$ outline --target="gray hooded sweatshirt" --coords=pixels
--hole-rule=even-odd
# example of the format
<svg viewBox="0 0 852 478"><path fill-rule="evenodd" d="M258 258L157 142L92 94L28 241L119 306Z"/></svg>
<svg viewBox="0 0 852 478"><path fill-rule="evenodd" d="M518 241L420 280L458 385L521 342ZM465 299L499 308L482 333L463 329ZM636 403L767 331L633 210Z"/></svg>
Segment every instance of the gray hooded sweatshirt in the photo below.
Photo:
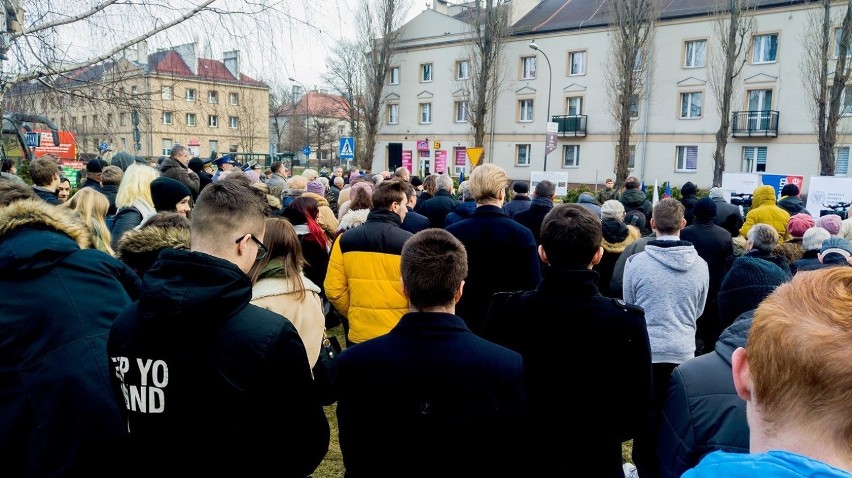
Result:
<svg viewBox="0 0 852 478"><path fill-rule="evenodd" d="M624 271L623 289L625 301L644 308L651 349L653 363L682 363L695 355L696 322L705 307L709 286L709 275L707 263L697 253L693 245L674 236L665 236L648 243L644 251L628 258Z"/></svg>

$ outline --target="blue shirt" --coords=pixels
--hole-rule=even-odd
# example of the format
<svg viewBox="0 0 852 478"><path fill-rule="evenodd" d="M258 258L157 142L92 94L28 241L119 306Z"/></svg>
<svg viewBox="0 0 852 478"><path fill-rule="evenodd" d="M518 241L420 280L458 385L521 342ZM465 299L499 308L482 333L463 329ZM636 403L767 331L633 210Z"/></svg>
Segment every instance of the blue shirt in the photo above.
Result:
<svg viewBox="0 0 852 478"><path fill-rule="evenodd" d="M718 477L731 478L800 478L804 477L815 478L852 478L852 473L840 469L808 457L785 451L773 450L765 453L753 454L732 453L721 451L716 451L705 456L698 465L683 474L681 478L714 478Z"/></svg>

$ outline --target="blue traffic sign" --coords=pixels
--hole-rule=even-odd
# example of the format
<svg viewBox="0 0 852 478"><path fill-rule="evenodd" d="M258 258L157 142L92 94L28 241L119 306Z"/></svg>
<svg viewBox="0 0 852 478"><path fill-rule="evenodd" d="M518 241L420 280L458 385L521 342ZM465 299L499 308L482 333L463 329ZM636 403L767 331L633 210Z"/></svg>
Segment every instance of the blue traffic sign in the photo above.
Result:
<svg viewBox="0 0 852 478"><path fill-rule="evenodd" d="M340 145L339 150L339 155L338 155L340 159L353 159L354 157L355 141L353 137L341 137L339 140Z"/></svg>
<svg viewBox="0 0 852 478"><path fill-rule="evenodd" d="M27 132L25 137L27 147L40 147L40 141L41 135L37 132Z"/></svg>
<svg viewBox="0 0 852 478"><path fill-rule="evenodd" d="M305 146L302 150L302 152L305 157L309 157L312 151L313 150L309 147L311 146Z"/></svg>

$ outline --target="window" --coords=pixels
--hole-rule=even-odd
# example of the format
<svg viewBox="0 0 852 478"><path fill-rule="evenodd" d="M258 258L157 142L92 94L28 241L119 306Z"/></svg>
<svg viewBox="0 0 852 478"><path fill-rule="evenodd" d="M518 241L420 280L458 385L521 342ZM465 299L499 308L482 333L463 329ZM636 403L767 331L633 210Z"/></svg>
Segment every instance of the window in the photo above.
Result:
<svg viewBox="0 0 852 478"><path fill-rule="evenodd" d="M429 124L432 122L432 118L431 103L420 103L420 124Z"/></svg>
<svg viewBox="0 0 852 478"><path fill-rule="evenodd" d="M387 104L387 124L398 124L399 120L399 104Z"/></svg>
<svg viewBox="0 0 852 478"><path fill-rule="evenodd" d="M687 41L685 45L685 68L699 68L705 66L706 52L706 40L696 40L692 41Z"/></svg>
<svg viewBox="0 0 852 478"><path fill-rule="evenodd" d="M778 36L777 34L765 34L761 35L755 35L753 43L753 54L752 63L768 63L776 61Z"/></svg>
<svg viewBox="0 0 852 478"><path fill-rule="evenodd" d="M218 127L218 116L216 115L209 115L208 120L208 126L211 127Z"/></svg>
<svg viewBox="0 0 852 478"><path fill-rule="evenodd" d="M468 121L468 110L469 102L465 100L466 101L456 101L454 109L455 111L455 122L460 123L464 123Z"/></svg>
<svg viewBox="0 0 852 478"><path fill-rule="evenodd" d="M192 102L196 101L196 89L192 88L187 88L185 94L185 101Z"/></svg>
<svg viewBox="0 0 852 478"><path fill-rule="evenodd" d="M119 114L119 125L121 126L125 126L127 122L127 113L122 112L122 113Z"/></svg>
<svg viewBox="0 0 852 478"><path fill-rule="evenodd" d="M98 115L92 115L92 126L93 128L97 128L98 120Z"/></svg>
<svg viewBox="0 0 852 478"><path fill-rule="evenodd" d="M636 55L634 61L634 71L641 71L643 67L643 52L641 48L637 50Z"/></svg>
<svg viewBox="0 0 852 478"><path fill-rule="evenodd" d="M432 82L432 63L421 64L421 82Z"/></svg>
<svg viewBox="0 0 852 478"><path fill-rule="evenodd" d="M630 102L630 118L635 119L639 118L639 99L638 95L631 95Z"/></svg>
<svg viewBox="0 0 852 478"><path fill-rule="evenodd" d="M632 169L631 170L635 168L636 146L634 145L629 145L629 150L628 169Z"/></svg>
<svg viewBox="0 0 852 478"><path fill-rule="evenodd" d="M516 147L516 166L530 166L530 156L531 144L518 144Z"/></svg>
<svg viewBox="0 0 852 478"><path fill-rule="evenodd" d="M576 51L574 52L569 52L569 76L576 75L585 75L585 69L586 51Z"/></svg>
<svg viewBox="0 0 852 478"><path fill-rule="evenodd" d="M210 149L211 153L218 152L218 140L209 140L208 144Z"/></svg>
<svg viewBox="0 0 852 478"><path fill-rule="evenodd" d="M123 150L126 149L127 145L127 143L126 138L122 137L121 139L120 137L120 143Z"/></svg>
<svg viewBox="0 0 852 478"><path fill-rule="evenodd" d="M568 97L567 100L567 115L572 116L582 115L583 109L583 97Z"/></svg>
<svg viewBox="0 0 852 478"><path fill-rule="evenodd" d="M231 105L239 105L239 94L237 93L229 93L228 97L230 106Z"/></svg>
<svg viewBox="0 0 852 478"><path fill-rule="evenodd" d="M676 171L680 171L695 172L697 169L698 146L677 146L677 158Z"/></svg>
<svg viewBox="0 0 852 478"><path fill-rule="evenodd" d="M131 88L131 94L135 95L138 94L138 86L134 85L132 85Z"/></svg>
<svg viewBox="0 0 852 478"><path fill-rule="evenodd" d="M166 125L171 125L172 123L173 116L173 112L169 111L164 111L162 117L162 123Z"/></svg>
<svg viewBox="0 0 852 478"><path fill-rule="evenodd" d="M848 172L849 159L850 147L846 146L847 147L841 147L835 148L835 176L847 176Z"/></svg>
<svg viewBox="0 0 852 478"><path fill-rule="evenodd" d="M456 62L456 79L461 80L465 80L470 78L470 64L469 60L461 60Z"/></svg>
<svg viewBox="0 0 852 478"><path fill-rule="evenodd" d="M533 113L533 99L523 99L519 101L519 122L531 122L534 120Z"/></svg>
<svg viewBox="0 0 852 478"><path fill-rule="evenodd" d="M398 85L400 80L400 69L398 66L394 66L389 69L389 83L392 85Z"/></svg>
<svg viewBox="0 0 852 478"><path fill-rule="evenodd" d="M239 126L239 118L235 116L230 116L229 119L229 127L232 129L237 129Z"/></svg>
<svg viewBox="0 0 852 478"><path fill-rule="evenodd" d="M846 115L852 115L852 90L850 90L851 87L848 86L843 89L841 93L840 106L840 114L845 116Z"/></svg>
<svg viewBox="0 0 852 478"><path fill-rule="evenodd" d="M579 167L579 155L580 145L563 145L563 167Z"/></svg>
<svg viewBox="0 0 852 478"><path fill-rule="evenodd" d="M112 127L113 125L113 115L112 113L108 113L107 116L107 127Z"/></svg>
<svg viewBox="0 0 852 478"><path fill-rule="evenodd" d="M172 139L164 138L162 141L162 154L165 156L171 155L170 154L173 144L173 140Z"/></svg>
<svg viewBox="0 0 852 478"><path fill-rule="evenodd" d="M217 104L218 102L218 92L216 91L209 91L208 98L208 102L211 104Z"/></svg>
<svg viewBox="0 0 852 478"><path fill-rule="evenodd" d="M196 126L197 123L196 118L196 114L194 113L187 113L186 116L186 125L189 126Z"/></svg>
<svg viewBox="0 0 852 478"><path fill-rule="evenodd" d="M75 116L71 117L71 123L73 128L76 128L77 126L77 118L78 117Z"/></svg>
<svg viewBox="0 0 852 478"><path fill-rule="evenodd" d="M344 136L345 130L345 126L343 125L338 125L338 136Z"/></svg>
<svg viewBox="0 0 852 478"><path fill-rule="evenodd" d="M528 57L522 57L521 61L522 63L522 79L536 79L536 56L530 56Z"/></svg>
<svg viewBox="0 0 852 478"><path fill-rule="evenodd" d="M702 107L703 93L699 92L689 92L687 93L681 93L681 99L680 118L685 119L689 119L700 118L702 115Z"/></svg>
<svg viewBox="0 0 852 478"><path fill-rule="evenodd" d="M767 152L767 147L763 146L763 147L758 146L756 147L749 146L747 147L743 147L742 166L742 172L766 172Z"/></svg>
<svg viewBox="0 0 852 478"><path fill-rule="evenodd" d="M83 115L81 118L81 124L82 128L86 129L88 122L87 124L88 119L86 115Z"/></svg>
<svg viewBox="0 0 852 478"><path fill-rule="evenodd" d="M162 87L161 92L161 99L164 100L172 100L173 98L173 92L172 87L171 87L165 86L167 87Z"/></svg>

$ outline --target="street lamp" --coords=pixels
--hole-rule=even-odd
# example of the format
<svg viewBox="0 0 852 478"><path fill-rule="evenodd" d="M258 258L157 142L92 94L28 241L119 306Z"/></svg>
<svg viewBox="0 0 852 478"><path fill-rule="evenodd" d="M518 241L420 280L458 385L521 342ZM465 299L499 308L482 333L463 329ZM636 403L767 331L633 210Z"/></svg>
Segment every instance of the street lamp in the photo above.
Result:
<svg viewBox="0 0 852 478"><path fill-rule="evenodd" d="M549 75L548 84L547 114L545 123L546 131L544 165L543 170L546 172L548 151L547 146L547 125L550 121L550 109L552 85L552 68L548 57L545 52L541 50L534 40L531 40L528 46L532 49L539 52L543 55L547 62Z"/></svg>
<svg viewBox="0 0 852 478"><path fill-rule="evenodd" d="M308 148L310 143L309 128L309 111L308 90L304 84L293 78L289 77L288 79L293 82L298 83L302 87L304 91L305 105L305 125L306 145ZM305 155L306 157L306 167L310 167L309 160L309 155Z"/></svg>

